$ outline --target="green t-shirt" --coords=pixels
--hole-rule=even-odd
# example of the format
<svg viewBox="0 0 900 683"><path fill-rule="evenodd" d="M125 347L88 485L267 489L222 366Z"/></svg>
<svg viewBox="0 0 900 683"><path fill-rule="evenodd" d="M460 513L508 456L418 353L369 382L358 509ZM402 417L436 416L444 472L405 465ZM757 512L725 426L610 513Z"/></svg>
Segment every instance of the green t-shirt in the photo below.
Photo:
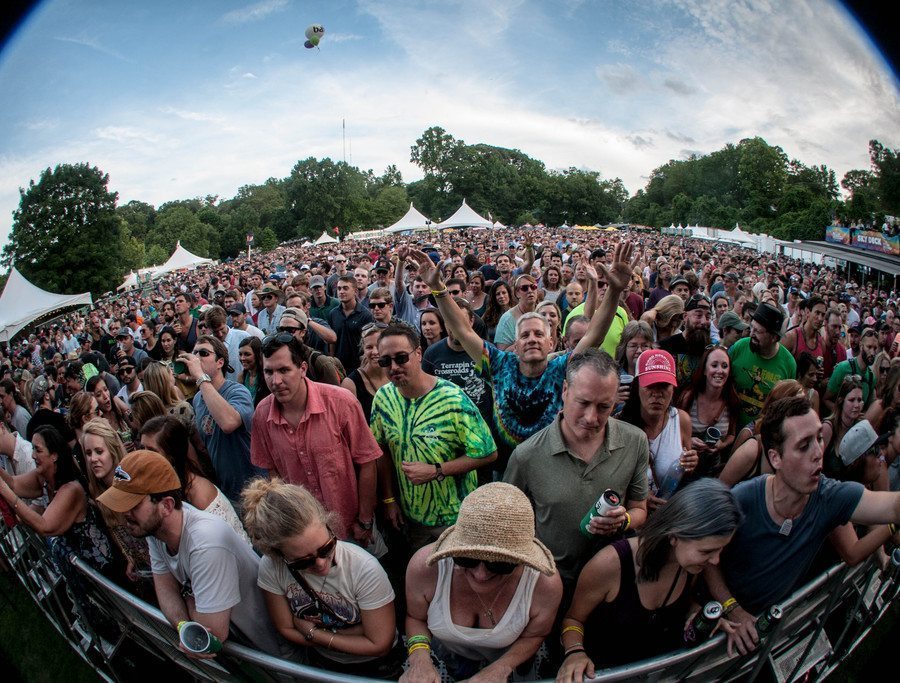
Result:
<svg viewBox="0 0 900 683"><path fill-rule="evenodd" d="M601 344L599 348L615 358L615 353L625 327L628 322L628 314L620 305L617 309L606 336ZM576 317L584 314L585 303L582 303L570 311L566 318L563 330L563 334L567 334L569 322Z"/></svg>
<svg viewBox="0 0 900 683"><path fill-rule="evenodd" d="M787 379L796 379L796 361L787 349L782 344L773 358L767 360L750 350L750 338L744 338L737 341L729 350L735 387L741 402L741 411L738 418L739 426L742 427L758 417L766 397L778 382Z"/></svg>
<svg viewBox="0 0 900 683"><path fill-rule="evenodd" d="M371 428L377 441L390 452L399 484L399 502L403 511L410 519L427 526L443 526L455 523L462 499L477 487L477 476L474 470L459 476L446 476L442 482L433 480L421 485L413 485L401 470L401 462L445 463L461 456L484 459L497 449L488 427L475 405L458 386L439 378L434 388L422 397L411 399L404 398L392 383L380 388L373 399L371 414Z"/></svg>
<svg viewBox="0 0 900 683"><path fill-rule="evenodd" d="M836 396L840 389L843 381L847 376L858 375L862 378L861 382L863 395L864 407L868 407L874 397L874 387L875 383L874 374L871 368L866 368L864 373L855 358L850 360L842 361L836 365L828 382L827 391Z"/></svg>

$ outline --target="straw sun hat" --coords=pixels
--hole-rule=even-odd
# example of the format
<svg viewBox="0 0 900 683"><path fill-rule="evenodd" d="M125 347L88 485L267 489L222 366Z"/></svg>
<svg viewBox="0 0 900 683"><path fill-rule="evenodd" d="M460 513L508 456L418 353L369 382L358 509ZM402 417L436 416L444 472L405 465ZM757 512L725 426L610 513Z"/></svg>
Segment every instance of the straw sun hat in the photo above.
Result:
<svg viewBox="0 0 900 683"><path fill-rule="evenodd" d="M527 565L547 575L553 575L556 571L553 556L547 547L534 537L535 524L533 511L527 496L518 488L507 483L497 482L484 485L468 495L462 502L456 524L445 530L434 544L434 550L425 563L430 566L442 559L455 556L467 557L490 562L508 562Z"/></svg>

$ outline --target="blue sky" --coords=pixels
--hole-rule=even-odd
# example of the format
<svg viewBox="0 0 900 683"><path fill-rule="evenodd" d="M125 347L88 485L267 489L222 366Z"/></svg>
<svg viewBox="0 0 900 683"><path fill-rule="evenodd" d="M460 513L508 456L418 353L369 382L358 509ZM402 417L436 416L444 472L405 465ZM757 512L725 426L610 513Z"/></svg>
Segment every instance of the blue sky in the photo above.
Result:
<svg viewBox="0 0 900 683"><path fill-rule="evenodd" d="M609 0L457 0L304 2L300 0L149 2L47 0L34 10L0 54L0 244L5 243L21 188L49 165L87 161L107 172L122 204L134 198L152 203L210 194L231 197L241 185L286 176L299 158L342 156L341 119L346 118L352 164L379 172L393 162L409 181L421 176L409 162L409 147L428 125L439 125L463 140L517 148L555 168L574 166L598 170L606 177L621 177L631 193L642 187L655 166L692 153L706 153L756 134L807 164L825 163L838 172L868 167L867 144L872 137L900 147L900 94L897 81L865 35L841 6L828 0L642 0L634 3ZM304 50L304 28L314 22L327 28L319 50Z"/></svg>

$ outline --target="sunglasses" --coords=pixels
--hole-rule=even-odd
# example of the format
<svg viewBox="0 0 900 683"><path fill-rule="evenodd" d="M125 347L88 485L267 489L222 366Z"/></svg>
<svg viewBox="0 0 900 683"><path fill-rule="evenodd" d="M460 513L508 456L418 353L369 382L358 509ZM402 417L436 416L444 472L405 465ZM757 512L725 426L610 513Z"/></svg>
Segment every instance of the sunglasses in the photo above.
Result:
<svg viewBox="0 0 900 683"><path fill-rule="evenodd" d="M283 333L292 334L299 332L305 331L307 329L303 326L293 327L287 327L281 326L277 328L279 333Z"/></svg>
<svg viewBox="0 0 900 683"><path fill-rule="evenodd" d="M193 351L193 355L202 357L204 358L215 355L215 352L210 350L200 348L202 349L197 349Z"/></svg>
<svg viewBox="0 0 900 683"><path fill-rule="evenodd" d="M285 560L285 564L288 569L292 571L300 571L305 570L313 566L317 559L325 559L334 551L338 538L332 535L329 541L324 544L320 547L312 554L301 557L291 561Z"/></svg>
<svg viewBox="0 0 900 683"><path fill-rule="evenodd" d="M393 362L400 366L405 365L410 359L410 354L405 352L401 352L393 356L382 356L378 358L378 365L383 368L390 368Z"/></svg>
<svg viewBox="0 0 900 683"><path fill-rule="evenodd" d="M522 285L518 287L518 290L524 292L533 291L538 289L537 285Z"/></svg>
<svg viewBox="0 0 900 683"><path fill-rule="evenodd" d="M123 366L125 367L120 367L117 374L124 374L136 371L134 366Z"/></svg>
<svg viewBox="0 0 900 683"><path fill-rule="evenodd" d="M484 564L485 568L491 573L496 574L507 575L512 573L517 568L518 564L514 563L495 561L485 561L467 557L453 557L453 562L456 566L467 569L473 569L480 564Z"/></svg>
<svg viewBox="0 0 900 683"><path fill-rule="evenodd" d="M261 296L262 300L277 298L275 294L268 293Z"/></svg>
<svg viewBox="0 0 900 683"><path fill-rule="evenodd" d="M370 302L370 307L373 309L379 309L393 305L389 302Z"/></svg>

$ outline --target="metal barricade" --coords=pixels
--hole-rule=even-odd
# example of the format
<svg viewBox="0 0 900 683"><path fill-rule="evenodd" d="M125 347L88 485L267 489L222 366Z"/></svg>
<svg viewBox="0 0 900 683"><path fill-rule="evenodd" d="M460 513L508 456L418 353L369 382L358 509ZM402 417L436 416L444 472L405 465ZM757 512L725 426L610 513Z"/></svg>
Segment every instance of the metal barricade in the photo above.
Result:
<svg viewBox="0 0 900 683"><path fill-rule="evenodd" d="M72 556L72 563L88 585L88 608L70 596L53 563L44 540L22 525L0 534L0 552L44 614L75 651L107 681L126 680L120 661L124 644L179 667L197 680L234 682L302 680L329 683L358 683L362 678L330 672L274 657L228 640L215 660L190 659L178 647L178 635L159 610L129 593ZM765 668L778 683L806 677L811 681L826 677L866 636L897 595L899 579L896 568L883 571L872 558L858 567L835 566L802 588L780 605L784 616L755 652L742 656L727 657L725 637L720 635L699 647L600 672L593 681L665 681L754 680ZM97 615L105 624L91 624L87 615Z"/></svg>

